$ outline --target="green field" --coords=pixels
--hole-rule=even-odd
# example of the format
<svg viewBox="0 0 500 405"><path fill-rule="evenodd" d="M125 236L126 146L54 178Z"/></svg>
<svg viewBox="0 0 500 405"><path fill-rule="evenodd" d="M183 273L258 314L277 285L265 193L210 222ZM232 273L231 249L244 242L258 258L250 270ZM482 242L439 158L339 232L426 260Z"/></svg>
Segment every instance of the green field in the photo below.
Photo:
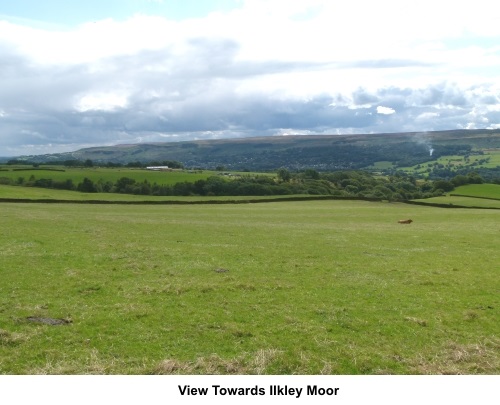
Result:
<svg viewBox="0 0 500 405"><path fill-rule="evenodd" d="M482 198L500 199L500 185L496 184L469 184L471 185L466 185L455 188L451 194L465 195L466 196Z"/></svg>
<svg viewBox="0 0 500 405"><path fill-rule="evenodd" d="M297 197L306 198L317 198L317 196L305 195L258 196L191 196L187 197L181 196L160 196L138 195L111 193L86 193L73 191L49 189L33 187L28 187L0 185L0 199L45 200L90 201L131 202L160 202L165 201L196 202L200 201L204 202L215 201L225 201L229 200L234 201L252 201L272 198L277 200Z"/></svg>
<svg viewBox="0 0 500 405"><path fill-rule="evenodd" d="M418 200L414 200L420 203L429 204L441 204L448 205L451 207L466 207L487 208L491 208L500 209L500 200L480 199L481 198L462 196L442 196L438 197L434 197L425 199Z"/></svg>
<svg viewBox="0 0 500 405"><path fill-rule="evenodd" d="M371 166L366 169L370 170L382 170L391 169L395 167L393 163L389 161L378 161L380 162L376 162Z"/></svg>
<svg viewBox="0 0 500 405"><path fill-rule="evenodd" d="M138 182L142 182L145 180L162 185L172 185L183 181L192 182L219 174L221 172L210 171L206 170L202 171L177 170L173 171L155 171L143 169L119 168L54 168L57 170L46 170L43 168L36 169L27 167L22 170L14 170L22 167L12 167L5 165L1 166L0 177L4 177L16 181L21 177L26 181L32 176L38 179L51 179L55 181L61 181L72 180L75 185L83 181L84 178L88 178L94 182L101 180L105 182L115 182L123 177L131 178ZM232 173L244 175L249 175L253 173L232 172Z"/></svg>
<svg viewBox="0 0 500 405"><path fill-rule="evenodd" d="M471 184L458 187L451 192L444 196L430 198L418 200L415 201L428 204L443 204L451 206L466 207L470 207L493 208L500 209L500 185L492 184Z"/></svg>
<svg viewBox="0 0 500 405"><path fill-rule="evenodd" d="M499 212L494 210L439 208L398 204L343 201L312 201L233 205L169 206L40 204L1 203L0 298L0 374L448 374L498 374L500 370L500 259ZM40 319L65 319L68 323L57 325L40 324ZM413 218L413 225L396 224L401 218Z"/></svg>
<svg viewBox="0 0 500 405"><path fill-rule="evenodd" d="M433 168L436 165L443 165L444 167L448 167L456 169L463 168L467 168L471 171L478 168L495 168L500 166L500 150L496 149L484 149L481 154L473 154L467 157L459 155L450 155L442 156L436 159L410 167L403 167L400 169L409 172L414 173L417 175L425 175L429 169Z"/></svg>

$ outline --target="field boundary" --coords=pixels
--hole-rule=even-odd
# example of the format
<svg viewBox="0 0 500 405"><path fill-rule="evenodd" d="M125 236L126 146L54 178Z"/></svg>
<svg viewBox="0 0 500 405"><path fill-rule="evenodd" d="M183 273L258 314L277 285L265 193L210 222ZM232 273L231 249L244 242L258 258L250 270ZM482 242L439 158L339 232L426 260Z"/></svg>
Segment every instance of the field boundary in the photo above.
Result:
<svg viewBox="0 0 500 405"><path fill-rule="evenodd" d="M119 200L115 201L111 200L76 200L52 199L0 198L0 203L36 203L59 204L63 203L70 204L101 204L105 205L109 204L138 205L183 205L224 204L236 204L259 203L290 201L303 201L326 200L355 200L377 202L384 201L383 199L360 197L319 196L313 196L309 197L279 197L275 198L243 199L208 200L195 200L191 201L179 200L163 200L159 201L149 200L135 201Z"/></svg>
<svg viewBox="0 0 500 405"><path fill-rule="evenodd" d="M471 206L457 205L450 203L446 204L429 202L429 203L421 201L399 201L402 203L413 205L429 206L433 207L442 208L450 208L471 209L482 209L495 210L499 210L500 208L496 207L489 207ZM467 197L469 196L464 196Z"/></svg>
<svg viewBox="0 0 500 405"><path fill-rule="evenodd" d="M483 199L490 200L500 201L500 199L499 198L489 197L476 196L461 194L450 193L450 196L464 197L471 198Z"/></svg>
<svg viewBox="0 0 500 405"><path fill-rule="evenodd" d="M385 199L361 197L318 196L312 196L310 197L292 197L256 199L247 199L237 200L233 199L221 200L200 200L192 201L174 200L150 201L146 200L140 201L128 201L124 200L120 201L104 200L72 200L50 199L27 199L5 198L0 198L0 203L23 203L46 204L79 204L102 205L209 205L232 204L246 204L303 201L319 201L323 200L383 202L389 202ZM496 207L465 206L461 205L436 203L428 202L405 200L394 200L389 203L401 203L405 204L427 206L441 208L478 209L500 210L500 208Z"/></svg>

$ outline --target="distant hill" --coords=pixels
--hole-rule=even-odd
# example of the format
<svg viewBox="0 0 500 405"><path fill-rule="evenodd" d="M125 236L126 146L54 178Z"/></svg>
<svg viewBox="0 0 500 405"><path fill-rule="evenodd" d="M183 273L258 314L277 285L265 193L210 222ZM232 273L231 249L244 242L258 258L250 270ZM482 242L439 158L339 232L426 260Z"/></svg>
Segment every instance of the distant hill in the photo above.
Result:
<svg viewBox="0 0 500 405"><path fill-rule="evenodd" d="M452 130L434 132L349 135L280 136L164 143L148 143L86 148L74 152L23 157L20 159L40 163L75 159L84 160L90 159L96 164L107 162L119 163L164 161L168 160L182 162L187 168L213 168L222 166L229 170L250 170L255 171L272 170L282 167L294 170L308 168L323 170L359 169L369 167L379 162L389 162L395 167L405 167L419 164L446 155L466 155L476 150L500 148L500 130Z"/></svg>

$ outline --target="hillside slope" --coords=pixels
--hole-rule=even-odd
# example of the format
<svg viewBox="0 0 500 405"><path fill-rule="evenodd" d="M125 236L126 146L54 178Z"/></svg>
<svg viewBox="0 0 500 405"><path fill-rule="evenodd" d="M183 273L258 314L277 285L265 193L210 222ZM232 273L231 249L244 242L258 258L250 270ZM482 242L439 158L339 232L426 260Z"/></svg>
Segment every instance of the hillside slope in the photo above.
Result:
<svg viewBox="0 0 500 405"><path fill-rule="evenodd" d="M125 163L136 161L145 162L172 160L181 162L187 167L213 168L220 166L234 170L270 170L282 167L293 169L314 168L320 170L358 169L367 167L381 161L388 161L397 167L411 166L445 155L465 155L479 149L493 149L500 148L500 130L454 130L436 132L352 135L290 136L247 138L166 143L149 143L87 148L68 153L23 157L23 159L38 162L57 161L74 159L83 160L89 159L96 163L108 162Z"/></svg>

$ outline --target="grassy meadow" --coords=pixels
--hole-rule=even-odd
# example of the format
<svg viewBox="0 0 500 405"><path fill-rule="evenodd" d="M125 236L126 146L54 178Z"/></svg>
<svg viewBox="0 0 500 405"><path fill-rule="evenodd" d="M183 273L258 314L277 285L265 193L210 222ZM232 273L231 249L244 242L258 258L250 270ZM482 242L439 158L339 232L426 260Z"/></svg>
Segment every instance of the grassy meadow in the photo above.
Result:
<svg viewBox="0 0 500 405"><path fill-rule="evenodd" d="M183 170L163 171L157 171L135 168L105 168L101 167L87 168L57 167L45 167L35 168L27 166L18 166L0 165L0 178L3 177L16 181L21 177L26 181L32 176L38 179L51 179L55 181L61 181L72 180L75 185L83 181L85 177L95 182L101 181L114 183L123 177L131 178L138 182L142 182L145 180L162 185L171 185L181 182L193 182L219 174L220 172L206 170L200 171ZM247 175L256 173L238 172L230 172L236 174Z"/></svg>
<svg viewBox="0 0 500 405"><path fill-rule="evenodd" d="M447 209L391 203L351 201L309 201L257 204L170 206L43 204L0 204L0 267L0 374L450 374L498 374L500 370L500 257L499 214L497 210ZM64 320L60 326L41 323L42 319ZM402 218L413 218L413 225L396 224Z"/></svg>
<svg viewBox="0 0 500 405"><path fill-rule="evenodd" d="M433 167L435 165L441 165L454 168L463 168L468 167L471 171L477 168L495 168L500 166L500 149L484 149L481 154L473 154L467 157L460 155L448 155L442 156L436 159L430 159L429 162L409 167L403 167L402 170L424 176L428 169Z"/></svg>
<svg viewBox="0 0 500 405"><path fill-rule="evenodd" d="M162 202L175 201L183 202L232 201L243 201L269 199L286 199L295 197L310 198L317 198L317 196L305 195L289 195L267 196L212 196L208 197L204 196L160 196L138 195L111 193L88 193L65 190L59 190L31 187L0 185L0 199L44 200L73 201L89 202L96 201L125 202L123 203Z"/></svg>
<svg viewBox="0 0 500 405"><path fill-rule="evenodd" d="M494 184L470 184L455 188L452 192L445 195L426 199L416 200L422 203L433 204L445 204L450 206L467 207L475 207L500 209L500 185Z"/></svg>
<svg viewBox="0 0 500 405"><path fill-rule="evenodd" d="M500 200L500 184L470 184L455 188L451 194L455 194L473 197L484 198L496 199Z"/></svg>
<svg viewBox="0 0 500 405"><path fill-rule="evenodd" d="M482 198L463 196L452 196L448 195L446 196L442 196L429 198L425 199L415 200L421 203L428 204L443 204L447 205L451 207L464 207L477 208L500 209L500 200L480 199Z"/></svg>

